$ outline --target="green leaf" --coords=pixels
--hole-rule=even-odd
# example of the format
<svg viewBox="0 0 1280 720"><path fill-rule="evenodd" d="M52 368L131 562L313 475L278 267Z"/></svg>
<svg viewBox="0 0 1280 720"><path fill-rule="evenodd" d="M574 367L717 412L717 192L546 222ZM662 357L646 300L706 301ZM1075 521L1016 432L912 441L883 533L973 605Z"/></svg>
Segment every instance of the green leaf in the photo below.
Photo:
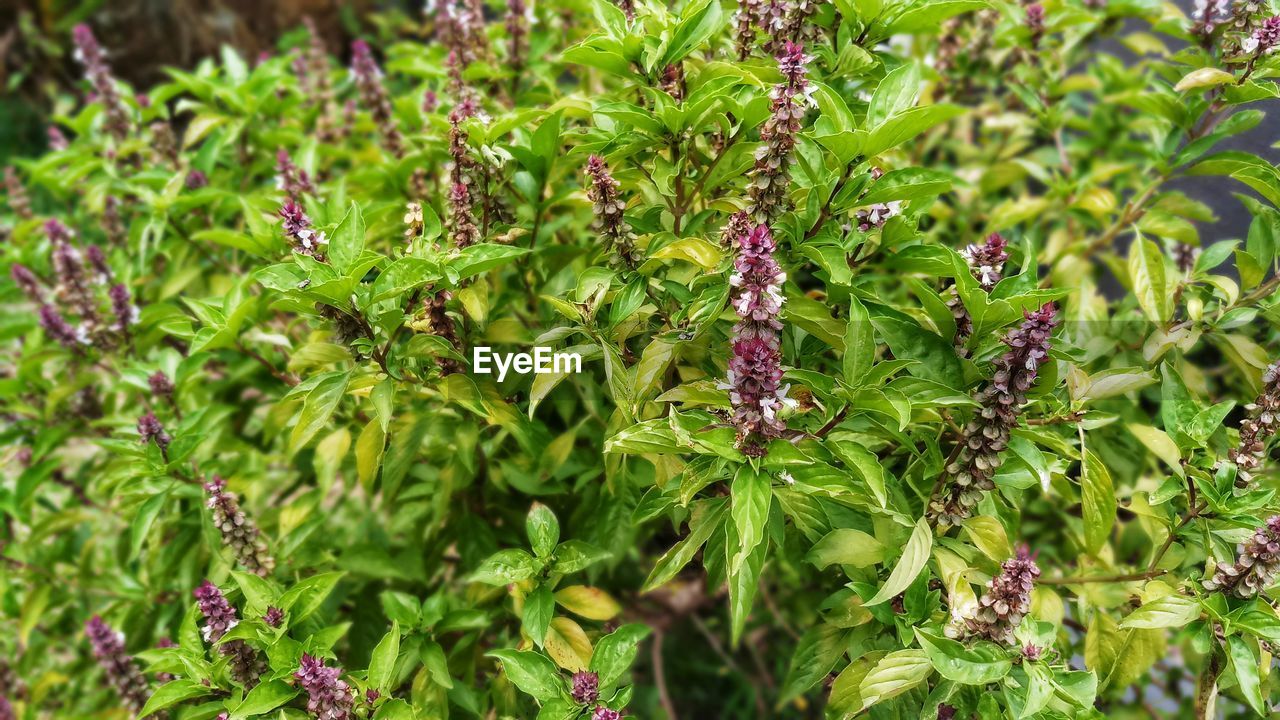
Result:
<svg viewBox="0 0 1280 720"><path fill-rule="evenodd" d="M1240 636L1232 635L1227 638L1229 663L1241 693L1258 716L1266 716L1268 706L1263 694L1261 683L1259 658L1252 644Z"/></svg>
<svg viewBox="0 0 1280 720"><path fill-rule="evenodd" d="M464 248L458 255L448 261L446 268L456 282L501 266L529 253L529 249L506 245L501 245L490 243L481 243Z"/></svg>
<svg viewBox="0 0 1280 720"><path fill-rule="evenodd" d="M887 551L884 545L867 533L852 528L840 528L833 530L816 543L804 558L822 570L833 564L846 565L859 568L866 567L883 562Z"/></svg>
<svg viewBox="0 0 1280 720"><path fill-rule="evenodd" d="M361 486L367 491L371 489L376 478L385 449L386 432L379 419L375 418L369 422L361 432L356 443L356 457L357 479Z"/></svg>
<svg viewBox="0 0 1280 720"><path fill-rule="evenodd" d="M762 540L772 498L771 485L768 476L747 465L742 465L731 485L731 501L732 515L739 543L737 552L732 555L730 566L730 572L736 572L746 558Z"/></svg>
<svg viewBox="0 0 1280 720"><path fill-rule="evenodd" d="M558 696L563 691L564 683L559 671L549 659L535 652L510 650L495 650L486 655L501 660L504 671L512 683L522 691L542 702L547 702Z"/></svg>
<svg viewBox="0 0 1280 720"><path fill-rule="evenodd" d="M944 678L966 685L983 685L994 682L1008 675L1012 667L1012 662L1007 653L992 643L980 643L970 648L954 640L939 637L915 628L916 639L927 654L932 665Z"/></svg>
<svg viewBox="0 0 1280 720"><path fill-rule="evenodd" d="M758 543L739 566L730 570L728 580L731 629L731 643L735 648L739 643L760 585L760 577L768 554L769 540L767 536L762 542ZM737 545L736 538L730 538L726 545L730 550ZM730 533L734 528L726 528L726 535L737 533Z"/></svg>
<svg viewBox="0 0 1280 720"><path fill-rule="evenodd" d="M364 249L366 228L359 204L352 202L349 209L333 232L330 238L327 253L330 263L341 274L345 274L353 265Z"/></svg>
<svg viewBox="0 0 1280 720"><path fill-rule="evenodd" d="M1179 92L1184 92L1188 90L1199 89L1225 84L1233 84L1237 81L1233 74L1213 67L1202 67L1191 71L1178 81L1173 90Z"/></svg>
<svg viewBox="0 0 1280 720"><path fill-rule="evenodd" d="M1181 454L1175 442L1164 432L1158 429L1138 423L1127 423L1126 428L1137 438L1154 454L1163 461L1180 477L1185 477L1185 471L1180 460Z"/></svg>
<svg viewBox="0 0 1280 720"><path fill-rule="evenodd" d="M538 565L534 558L527 551L512 548L498 551L485 560L478 569L468 576L468 581L494 585L505 585L531 578L538 571Z"/></svg>
<svg viewBox="0 0 1280 720"><path fill-rule="evenodd" d="M873 184L866 194L859 199L859 205L869 205L875 203L886 203L892 201L904 201L924 197L940 195L950 190L955 177L946 173L922 168L904 168L888 172Z"/></svg>
<svg viewBox="0 0 1280 720"><path fill-rule="evenodd" d="M1182 627L1197 619L1201 613L1200 604L1193 599L1171 593L1144 604L1124 618L1119 624L1119 628L1129 628L1152 629Z"/></svg>
<svg viewBox="0 0 1280 720"><path fill-rule="evenodd" d="M166 503L170 493L166 491L148 499L137 512L131 524L131 548L130 557L137 557L147 536L156 519Z"/></svg>
<svg viewBox="0 0 1280 720"><path fill-rule="evenodd" d="M917 522L902 555L884 584L871 600L866 602L866 606L870 607L887 601L906 590L914 581L927 562L933 543L933 533L927 521L921 517Z"/></svg>
<svg viewBox="0 0 1280 720"><path fill-rule="evenodd" d="M397 698L393 698L378 706L377 710L373 716L374 720L417 720L418 716L411 705L405 701Z"/></svg>
<svg viewBox="0 0 1280 720"><path fill-rule="evenodd" d="M184 701L194 698L212 694L213 690L202 683L181 679L168 682L161 686L152 694L138 714L138 717L146 717Z"/></svg>
<svg viewBox="0 0 1280 720"><path fill-rule="evenodd" d="M924 33L937 31L944 21L957 15L990 7L986 0L928 0L927 2L909 3L907 8L891 22L885 31L887 35Z"/></svg>
<svg viewBox="0 0 1280 720"><path fill-rule="evenodd" d="M258 684L231 713L232 720L238 720L256 715L266 714L280 707L291 700L301 692L299 688L294 687L282 680L271 680Z"/></svg>
<svg viewBox="0 0 1280 720"><path fill-rule="evenodd" d="M1168 320L1171 315L1171 297L1166 283L1165 258L1155 243L1139 234L1135 236L1129 250L1128 268L1133 291L1143 312L1151 322L1162 323Z"/></svg>
<svg viewBox="0 0 1280 720"><path fill-rule="evenodd" d="M872 315L872 322L892 351L895 358L919 361L907 369L911 374L957 389L965 386L962 368L952 342L901 317L885 315Z"/></svg>
<svg viewBox="0 0 1280 720"><path fill-rule="evenodd" d="M856 296L850 295L849 320L845 336L845 346L842 362L842 372L845 383L852 387L857 387L863 383L866 375L873 365L876 347L874 339L874 330L867 310Z"/></svg>
<svg viewBox="0 0 1280 720"><path fill-rule="evenodd" d="M879 702L893 698L923 683L933 673L933 666L924 650L909 649L892 652L881 659L879 663L866 674L859 686L864 708L872 706Z"/></svg>
<svg viewBox="0 0 1280 720"><path fill-rule="evenodd" d="M1106 465L1090 450L1086 449L1081 474L1082 510L1086 549L1091 554L1097 554L1108 541L1116 519L1117 503L1112 479Z"/></svg>
<svg viewBox="0 0 1280 720"><path fill-rule="evenodd" d="M675 28L660 61L656 66L661 69L680 61L704 43L719 30L724 20L724 16L720 3L715 0L700 0L685 7L679 23Z"/></svg>
<svg viewBox="0 0 1280 720"><path fill-rule="evenodd" d="M296 452L307 445L321 429L326 427L346 392L350 374L346 372L335 372L321 376L318 382L305 394L301 412L290 436L290 452Z"/></svg>
<svg viewBox="0 0 1280 720"><path fill-rule="evenodd" d="M547 506L540 503L534 503L526 519L526 531L535 554L540 558L546 558L551 556L559 542L560 534L560 529L558 521L554 513Z"/></svg>
<svg viewBox="0 0 1280 720"><path fill-rule="evenodd" d="M622 626L597 641L588 669L598 674L600 688L610 687L619 680L630 666L636 656L639 643L649 636L651 630L647 626L633 623Z"/></svg>
<svg viewBox="0 0 1280 720"><path fill-rule="evenodd" d="M300 581L282 595L280 599L280 608L289 613L292 624L296 624L307 618L321 606L345 573L341 572L331 572L311 576Z"/></svg>
<svg viewBox="0 0 1280 720"><path fill-rule="evenodd" d="M891 116L906 110L914 105L922 87L920 68L917 63L908 62L889 73L879 82L868 105L864 128L869 131L882 124Z"/></svg>
<svg viewBox="0 0 1280 720"><path fill-rule="evenodd" d="M542 647L550 623L554 615L555 603L555 597L549 588L544 585L540 585L525 597L522 616L522 627L526 635L533 639L537 647Z"/></svg>
<svg viewBox="0 0 1280 720"><path fill-rule="evenodd" d="M965 108L943 104L935 104L919 107L911 108L886 119L869 133L862 150L862 154L868 157L874 157L915 137L938 124L945 122L965 113Z"/></svg>
<svg viewBox="0 0 1280 720"><path fill-rule="evenodd" d="M1022 710L1018 715L1018 720L1024 720L1035 715L1044 710L1053 696L1055 688L1049 669L1041 663L1024 664L1028 678L1027 691Z"/></svg>
<svg viewBox="0 0 1280 720"><path fill-rule="evenodd" d="M386 634L374 649L370 659L367 677L369 684L380 691L384 695L389 696L393 688L391 684L400 646L400 629L398 623L393 622L391 630Z"/></svg>
<svg viewBox="0 0 1280 720"><path fill-rule="evenodd" d="M601 549L579 540L569 540L559 545L556 551L556 557L552 568L555 573L566 575L581 571L593 564L610 558L612 554L608 551Z"/></svg>
<svg viewBox="0 0 1280 720"><path fill-rule="evenodd" d="M887 492L884 469L878 457L868 449L852 441L843 439L835 440L828 439L826 445L848 468L860 475L881 508L887 507Z"/></svg>
<svg viewBox="0 0 1280 720"><path fill-rule="evenodd" d="M784 704L806 692L828 674L844 652L847 633L843 629L827 624L819 624L805 632L798 642L792 658L788 673L780 692L779 705Z"/></svg>
<svg viewBox="0 0 1280 720"><path fill-rule="evenodd" d="M658 560L642 588L642 592L648 592L668 582L685 566L723 521L728 508L724 500L707 500L695 506L689 525L689 534L669 550Z"/></svg>

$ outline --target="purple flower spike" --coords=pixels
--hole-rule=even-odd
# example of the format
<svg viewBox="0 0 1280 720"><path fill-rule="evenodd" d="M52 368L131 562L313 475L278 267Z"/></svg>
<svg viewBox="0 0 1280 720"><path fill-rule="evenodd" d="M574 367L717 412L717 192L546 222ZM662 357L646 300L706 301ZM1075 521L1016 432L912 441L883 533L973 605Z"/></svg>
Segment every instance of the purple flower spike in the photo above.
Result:
<svg viewBox="0 0 1280 720"><path fill-rule="evenodd" d="M47 335L64 347L77 353L82 352L82 346L90 344L87 334L80 328L73 328L62 315L52 305L42 305L38 312L38 322Z"/></svg>
<svg viewBox="0 0 1280 720"><path fill-rule="evenodd" d="M40 281L30 269L20 264L16 263L11 266L10 275L12 279L18 287L28 298L32 303L41 304L45 303L44 293L40 285Z"/></svg>
<svg viewBox="0 0 1280 720"><path fill-rule="evenodd" d="M323 261L323 250L322 246L327 245L328 241L324 233L315 231L311 226L311 220L305 213L301 205L291 199L282 206L279 213L283 220L283 228L285 235L290 241L293 251L300 254L314 257Z"/></svg>
<svg viewBox="0 0 1280 720"><path fill-rule="evenodd" d="M291 201L296 202L297 197L303 194L314 194L314 189L306 171L298 168L293 162L288 152L283 148L279 148L277 152L277 160L275 168L277 174L276 179L278 189L283 190L289 197Z"/></svg>
<svg viewBox="0 0 1280 720"><path fill-rule="evenodd" d="M571 681L571 696L574 701L583 705L593 705L599 698L599 678L595 672L581 671L573 674Z"/></svg>
<svg viewBox="0 0 1280 720"><path fill-rule="evenodd" d="M85 77L93 89L94 99L100 101L105 109L104 126L108 133L118 141L125 139L130 132L131 124L130 114L119 93L116 82L106 61L104 53L88 25L82 23L73 28L73 40L76 46L74 57L85 68Z"/></svg>
<svg viewBox="0 0 1280 720"><path fill-rule="evenodd" d="M263 622L269 626L277 629L283 623L284 617L283 611L279 607L269 606L266 610L262 618Z"/></svg>
<svg viewBox="0 0 1280 720"><path fill-rule="evenodd" d="M161 422L153 412L148 411L138 419L136 426L141 439L141 444L148 444L153 442L163 450L166 450L172 439L170 435L166 432Z"/></svg>
<svg viewBox="0 0 1280 720"><path fill-rule="evenodd" d="M990 292L1001 279L1004 265L1008 258L1006 250L1007 242L999 233L992 233L980 244L970 244L959 253L968 265L970 272L984 291ZM954 341L957 351L962 357L967 355L967 351L963 347L973 332L972 319L957 293L952 292L947 302L956 324L956 333Z"/></svg>
<svg viewBox="0 0 1280 720"><path fill-rule="evenodd" d="M382 73L371 53L369 45L364 40L357 40L352 43L352 74L362 102L371 114L382 136L384 147L396 157L403 156L403 140L394 120L392 105L386 90L382 83Z"/></svg>
<svg viewBox="0 0 1280 720"><path fill-rule="evenodd" d="M340 678L341 669L326 667L323 660L304 653L301 658L299 668L294 674L299 686L308 693L307 709L317 720L351 720L354 716L354 698L350 686Z"/></svg>
<svg viewBox="0 0 1280 720"><path fill-rule="evenodd" d="M759 225L736 239L738 253L730 283L736 290L731 302L740 320L735 327L726 383L722 387L729 390L733 409L732 420L737 429L738 446L747 456L763 456L766 442L782 435L787 427L779 415L783 409L795 405L786 396L787 388L781 385L782 375L780 341L781 323L778 319L783 302L782 285L786 277L774 257L776 243L766 226Z"/></svg>
<svg viewBox="0 0 1280 720"><path fill-rule="evenodd" d="M236 612L230 605L219 588L206 579L193 593L205 622L202 631L205 641L215 645L224 635L238 624ZM232 678L247 688L255 686L266 667L255 650L238 638L217 645L218 652L230 659L229 667Z"/></svg>
<svg viewBox="0 0 1280 720"><path fill-rule="evenodd" d="M123 704L135 714L144 706L150 695L150 690L147 682L133 659L125 650L123 634L118 633L111 628L98 616L94 616L86 624L86 634L92 646L94 655L105 674L108 682L114 687Z"/></svg>
<svg viewBox="0 0 1280 720"><path fill-rule="evenodd" d="M126 286L122 284L115 284L108 291L112 307L112 311L116 318L116 322L112 325L113 329L128 335L128 328L138 323L140 314L137 306L133 303L129 292Z"/></svg>

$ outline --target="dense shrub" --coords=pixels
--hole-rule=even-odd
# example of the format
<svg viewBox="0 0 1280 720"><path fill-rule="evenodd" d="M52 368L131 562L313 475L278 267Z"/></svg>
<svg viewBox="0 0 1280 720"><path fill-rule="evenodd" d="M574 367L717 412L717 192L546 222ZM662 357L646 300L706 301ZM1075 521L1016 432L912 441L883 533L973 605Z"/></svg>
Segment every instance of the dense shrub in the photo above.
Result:
<svg viewBox="0 0 1280 720"><path fill-rule="evenodd" d="M1190 17L1156 1L776 0L645 2L440 0L424 16L376 15L342 66L311 30L288 35L278 54L249 61L230 49L143 92L123 85L87 25L66 34L85 73L77 95L57 100L48 151L5 172L4 307L0 718L507 718L728 717L1021 718L1266 715L1276 694L1271 655L1280 637L1280 528L1271 440L1280 422L1277 277L1280 171L1221 142L1258 126L1280 70L1280 23L1266 3L1203 2ZM477 348L529 353L537 346L580 357L546 372L481 373ZM1229 212L1251 216L1247 238L1226 238L1212 208L1179 190L1222 181L1241 191Z"/></svg>

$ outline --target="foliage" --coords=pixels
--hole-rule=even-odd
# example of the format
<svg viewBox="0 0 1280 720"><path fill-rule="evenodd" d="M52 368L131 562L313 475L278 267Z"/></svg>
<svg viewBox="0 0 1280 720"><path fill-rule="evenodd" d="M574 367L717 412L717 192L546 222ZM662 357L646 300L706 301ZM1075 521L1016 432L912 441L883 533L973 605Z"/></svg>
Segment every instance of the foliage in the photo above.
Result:
<svg viewBox="0 0 1280 720"><path fill-rule="evenodd" d="M2 256L3 422L0 717L351 718L875 717L1014 718L1265 715L1278 691L1269 669L1280 626L1273 435L1280 424L1277 277L1280 175L1266 160L1220 145L1263 120L1255 105L1278 96L1280 24L1265 3L1205 3L1190 17L1148 0L1018 3L1000 0L652 1L443 2L421 17L377 16L344 70L312 32L293 33L278 54L251 62L231 48L142 92L123 85L88 27L64 39L84 68L83 97L62 101L47 151L7 171ZM1213 211L1172 184L1220 182L1238 183L1248 237L1219 238ZM537 346L580 357L583 367L480 373L476 348L526 352Z"/></svg>

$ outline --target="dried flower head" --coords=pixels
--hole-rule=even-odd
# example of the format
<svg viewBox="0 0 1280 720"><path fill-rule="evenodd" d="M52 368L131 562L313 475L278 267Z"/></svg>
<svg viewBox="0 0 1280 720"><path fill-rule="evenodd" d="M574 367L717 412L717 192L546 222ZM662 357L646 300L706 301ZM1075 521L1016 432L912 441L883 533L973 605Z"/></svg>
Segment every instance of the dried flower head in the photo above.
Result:
<svg viewBox="0 0 1280 720"><path fill-rule="evenodd" d="M1010 432L1016 426L1026 394L1037 378L1040 364L1047 358L1050 347L1050 336L1057 323L1056 308L1050 303L1034 313L1027 313L1024 322L1006 335L1003 341L1009 348L994 364L995 370L992 380L974 397L981 407L963 430L958 456L945 468L948 482L929 502L928 513L940 528L957 525L970 516L983 495L995 487L992 478L1002 462L1002 454L1008 444Z"/></svg>
<svg viewBox="0 0 1280 720"><path fill-rule="evenodd" d="M959 623L949 628L949 633L966 638L980 638L1003 644L1013 644L1014 632L1030 609L1030 595L1040 571L1028 549L1025 545L1018 548L1015 556L1003 563L1000 573L989 582L987 590L979 600L976 608L970 616L960 619Z"/></svg>
<svg viewBox="0 0 1280 720"><path fill-rule="evenodd" d="M323 660L304 653L301 658L299 669L293 673L299 685L308 695L307 710L319 720L350 720L355 717L353 691L347 683L340 679L341 669L326 667Z"/></svg>
<svg viewBox="0 0 1280 720"><path fill-rule="evenodd" d="M33 217L29 196L24 185L19 177L15 168L11 166L6 166L4 172L4 182L7 195L7 203L19 219L28 220Z"/></svg>
<svg viewBox="0 0 1280 720"><path fill-rule="evenodd" d="M1252 536L1237 546L1237 556L1234 563L1218 562L1214 575L1202 583L1206 590L1220 592L1242 599L1249 599L1268 589L1280 574L1280 514L1269 518L1257 528Z"/></svg>
<svg viewBox="0 0 1280 720"><path fill-rule="evenodd" d="M788 42L776 60L785 80L773 88L771 114L761 129L761 144L755 155L755 163L748 192L747 209L756 223L769 224L789 207L790 165L795 161L793 156L797 134L801 128L807 105L811 104L813 88L806 79L806 65L811 59L798 44Z"/></svg>
<svg viewBox="0 0 1280 720"><path fill-rule="evenodd" d="M762 25L765 7L762 0L738 0L738 9L734 18L734 29L735 51L739 61L744 61L749 58L754 48L757 37L757 28Z"/></svg>
<svg viewBox="0 0 1280 720"><path fill-rule="evenodd" d="M206 504L211 511L213 524L222 536L223 543L232 548L237 561L249 571L264 577L269 576L276 564L255 523L241 509L234 494L226 490L226 481L217 475L203 486L208 496Z"/></svg>
<svg viewBox="0 0 1280 720"><path fill-rule="evenodd" d="M592 202L596 229L604 240L613 263L631 268L636 266L634 242L635 236L623 215L627 202L622 199L618 191L619 183L612 175L603 158L597 155L590 155L585 171L588 180L587 197Z"/></svg>
<svg viewBox="0 0 1280 720"><path fill-rule="evenodd" d="M149 127L152 137L152 148L159 162L164 162L176 169L180 163L179 148L178 142L172 126L167 121L155 121Z"/></svg>
<svg viewBox="0 0 1280 720"><path fill-rule="evenodd" d="M459 351L461 346L454 320L447 313L446 305L452 296L450 292L444 289L433 292L429 292L423 303L426 314L426 324L429 332L447 341L452 348ZM456 359L442 356L437 360L442 376L460 372L462 368Z"/></svg>
<svg viewBox="0 0 1280 720"><path fill-rule="evenodd" d="M1229 460L1236 464L1238 471L1236 486L1243 488L1251 485L1254 474L1264 461L1267 441L1280 430L1280 360L1266 367L1262 376L1262 391L1250 408L1251 416L1241 422L1237 446L1229 451Z"/></svg>
<svg viewBox="0 0 1280 720"><path fill-rule="evenodd" d="M104 200L102 217L103 229L111 246L122 246L127 240L127 231L120 213L121 202L116 196L107 196Z"/></svg>

